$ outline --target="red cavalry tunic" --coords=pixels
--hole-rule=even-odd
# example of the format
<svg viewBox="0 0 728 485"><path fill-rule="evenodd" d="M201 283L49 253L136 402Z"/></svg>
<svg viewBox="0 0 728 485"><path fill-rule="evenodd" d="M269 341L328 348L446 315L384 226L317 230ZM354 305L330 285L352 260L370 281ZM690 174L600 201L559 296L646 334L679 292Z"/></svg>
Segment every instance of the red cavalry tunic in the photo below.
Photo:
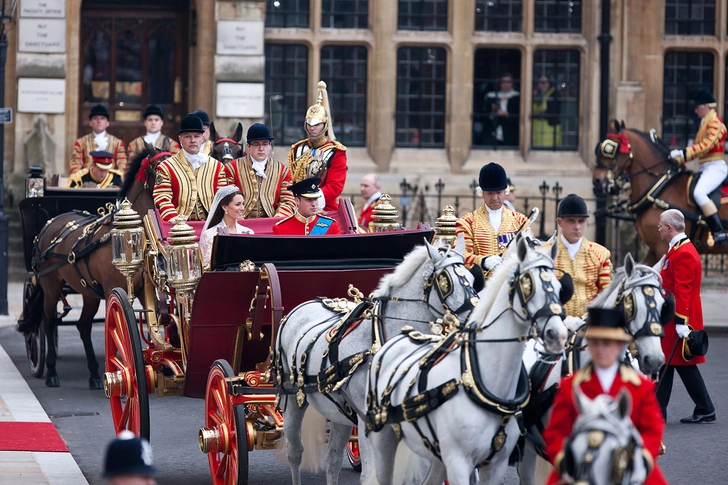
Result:
<svg viewBox="0 0 728 485"><path fill-rule="evenodd" d="M324 235L341 234L341 230L337 222L334 220L323 216L317 215L307 219L297 212L293 215L275 224L272 230L273 234L288 235L311 235L312 230L315 235Z"/></svg>
<svg viewBox="0 0 728 485"><path fill-rule="evenodd" d="M621 364L608 394L613 397L617 397L621 389L625 389L630 393L632 405L630 417L643 439L644 447L652 457L655 467L645 483L647 485L668 485L656 461L664 431L664 424L661 411L654 392L654 382L640 375L630 367ZM591 363L574 374L562 380L554 400L549 422L543 434L546 445L546 452L556 467L563 457L562 451L578 415L575 403L573 386L579 386L582 392L590 399L604 393L598 377L594 374ZM559 483L560 478L554 469L548 480L546 485L554 485Z"/></svg>
<svg viewBox="0 0 728 485"><path fill-rule="evenodd" d="M700 258L694 246L686 236L675 244L666 254L661 273L664 289L673 293L675 300L675 315L684 319L686 323L696 330L703 330L703 317L700 293L702 274L702 267ZM666 358L668 359L678 339L674 320L664 326L664 337L661 341L662 348ZM677 366L698 364L706 362L705 356L695 356L690 362L683 359L679 343L678 348L669 364Z"/></svg>
<svg viewBox="0 0 728 485"><path fill-rule="evenodd" d="M347 165L346 147L337 141L327 141L315 149L307 138L292 145L288 157L288 163L294 184L309 177L320 177L322 180L319 186L323 193L326 202L324 212L338 211L338 206L337 198L341 195L346 181Z"/></svg>

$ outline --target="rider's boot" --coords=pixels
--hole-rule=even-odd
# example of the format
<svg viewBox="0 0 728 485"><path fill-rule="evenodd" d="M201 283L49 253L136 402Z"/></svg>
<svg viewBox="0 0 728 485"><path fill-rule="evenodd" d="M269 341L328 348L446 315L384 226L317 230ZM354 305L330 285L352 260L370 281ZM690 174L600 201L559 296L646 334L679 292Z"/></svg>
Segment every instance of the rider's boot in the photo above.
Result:
<svg viewBox="0 0 728 485"><path fill-rule="evenodd" d="M728 243L728 238L723 228L721 220L714 203L711 201L701 206L707 224L713 235L714 245L720 245Z"/></svg>

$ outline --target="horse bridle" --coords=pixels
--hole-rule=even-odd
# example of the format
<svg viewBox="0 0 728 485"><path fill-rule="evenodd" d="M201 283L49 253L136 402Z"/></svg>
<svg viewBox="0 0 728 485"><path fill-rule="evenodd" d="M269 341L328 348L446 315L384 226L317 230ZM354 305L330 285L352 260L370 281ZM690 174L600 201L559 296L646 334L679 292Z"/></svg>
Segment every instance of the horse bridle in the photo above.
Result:
<svg viewBox="0 0 728 485"><path fill-rule="evenodd" d="M223 143L222 149L221 151L222 161L231 161L234 159L234 155L232 149L229 144L232 144L238 147L238 142L232 139L228 138L221 138L215 141L215 145L220 144L218 143Z"/></svg>
<svg viewBox="0 0 728 485"><path fill-rule="evenodd" d="M663 291L659 286L650 284L642 284L642 282L648 279L649 275L643 277L635 283L631 284L629 289L625 288L624 281L621 283L619 292L615 304L615 308L622 310L625 318L625 330L632 335L634 339L645 336L651 336L664 337L664 326L665 315L658 311L655 296L657 292ZM633 334L630 330L630 324L636 317L637 311L635 290L641 288L645 301L647 314L644 322L641 328Z"/></svg>
<svg viewBox="0 0 728 485"><path fill-rule="evenodd" d="M539 318L549 318L554 316L558 316L563 319L566 313L554 288L552 280L556 278L553 265L541 264L536 265L529 265L525 268L518 267L512 281L509 290L509 309L513 310L517 317L525 321L531 321L532 333L535 333L534 329ZM535 283L534 278L531 272L534 269L539 269L539 279L545 294L545 301L541 308L533 314L528 308L528 303L535 294ZM513 308L514 293L517 294L521 302L521 313L515 311Z"/></svg>
<svg viewBox="0 0 728 485"><path fill-rule="evenodd" d="M575 485L592 483L592 465L596 460L603 444L608 436L618 441L617 434L605 429L589 429L572 434L568 439L565 448L564 464L566 471L575 481ZM610 481L615 485L621 485L627 471L634 471L634 455L635 449L642 446L632 434L627 445L619 446L613 451L610 463ZM587 449L582 461L577 467L574 461L571 445L575 437L587 433Z"/></svg>
<svg viewBox="0 0 728 485"><path fill-rule="evenodd" d="M431 310L440 316L450 313L456 316L462 313L471 311L479 301L479 298L476 291L468 281L466 277L468 273L464 266L464 264L458 261L454 261L433 270L432 274L425 280L423 290L423 299ZM458 282L463 289L465 296L462 304L456 309L452 309L447 302L447 298L454 292L454 286L450 272L447 269L454 266L453 270L458 280ZM442 305L444 312L429 303L429 298L433 288L435 288Z"/></svg>
<svg viewBox="0 0 728 485"><path fill-rule="evenodd" d="M635 158L626 133L608 133L606 139L599 143L596 150L597 158L596 163L597 167L608 171L619 188L621 189L629 177L633 178L644 173L646 173L654 177L659 177L663 175L652 170L655 166L660 165L662 161L648 167L644 165L641 161ZM619 154L627 155L630 161L616 174L614 164ZM630 175L629 175L626 170L635 160L642 169ZM602 162L602 157L613 161L608 166Z"/></svg>

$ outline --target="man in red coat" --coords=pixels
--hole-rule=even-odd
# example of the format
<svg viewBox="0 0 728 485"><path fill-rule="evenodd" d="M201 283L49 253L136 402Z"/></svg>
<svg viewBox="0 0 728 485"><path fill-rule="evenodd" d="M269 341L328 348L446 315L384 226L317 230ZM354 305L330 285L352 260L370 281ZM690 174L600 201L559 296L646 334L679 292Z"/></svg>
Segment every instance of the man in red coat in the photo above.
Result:
<svg viewBox="0 0 728 485"><path fill-rule="evenodd" d="M318 200L322 193L319 187L321 179L317 177L313 177L294 184L290 188L296 200L297 208L294 214L278 222L273 228L273 234L290 235L324 235L341 234L341 230L337 222L333 219L318 215L319 209Z"/></svg>
<svg viewBox="0 0 728 485"><path fill-rule="evenodd" d="M631 401L631 419L642 437L644 445L644 457L649 473L645 485L666 485L667 482L655 460L658 456L664 431L664 425L659 406L654 394L654 383L618 360L624 354L626 345L633 339L624 329L624 316L622 311L610 308L590 308L586 337L592 361L583 368L563 380L554 400L548 425L542 434L546 444L546 452L555 467L546 484L551 485L564 483L559 481L562 474L568 471L564 469L564 445L571 432L578 415L575 401L574 388L578 387L590 400L601 394L608 394L615 399L623 389L630 393Z"/></svg>
<svg viewBox="0 0 728 485"><path fill-rule="evenodd" d="M670 245L664 260L661 273L664 289L673 293L675 298L675 314L673 322L665 325L662 346L667 365L658 388L657 397L666 421L666 412L671 393L674 374L676 368L688 393L695 404L693 415L679 420L683 423L695 423L712 422L716 420L715 409L697 365L705 362L705 356L685 357L682 351L683 344L691 329L703 330L703 319L700 293L702 274L702 265L697 251L684 232L685 228L684 216L679 210L671 209L662 213L658 227L661 239Z"/></svg>
<svg viewBox="0 0 728 485"><path fill-rule="evenodd" d="M368 230L369 223L372 221L373 208L378 204L382 194L380 190L381 183L379 176L375 173L371 173L362 177L360 184L360 192L365 201L365 205L361 209L359 217L359 226L365 230Z"/></svg>

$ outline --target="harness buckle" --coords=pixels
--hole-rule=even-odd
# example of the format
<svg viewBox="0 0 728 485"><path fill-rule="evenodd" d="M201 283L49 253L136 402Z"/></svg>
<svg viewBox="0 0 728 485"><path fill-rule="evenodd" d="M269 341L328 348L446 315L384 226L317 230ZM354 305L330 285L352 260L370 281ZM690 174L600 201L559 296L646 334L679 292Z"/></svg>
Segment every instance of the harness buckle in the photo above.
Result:
<svg viewBox="0 0 728 485"><path fill-rule="evenodd" d="M76 260L76 257L75 252L71 251L70 251L67 258L68 263L72 265L75 264Z"/></svg>

